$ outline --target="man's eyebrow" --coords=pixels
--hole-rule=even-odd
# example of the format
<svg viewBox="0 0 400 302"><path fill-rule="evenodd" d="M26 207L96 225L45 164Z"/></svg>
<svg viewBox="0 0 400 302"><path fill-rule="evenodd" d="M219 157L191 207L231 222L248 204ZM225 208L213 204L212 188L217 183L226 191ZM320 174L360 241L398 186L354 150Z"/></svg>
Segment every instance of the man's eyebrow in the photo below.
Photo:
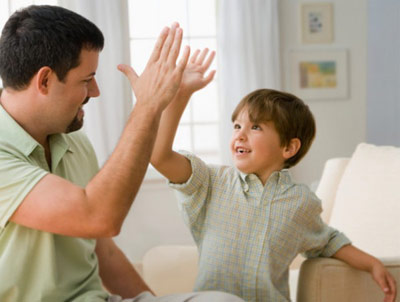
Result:
<svg viewBox="0 0 400 302"><path fill-rule="evenodd" d="M93 72L89 74L85 77L90 77L95 75L96 73L97 72Z"/></svg>

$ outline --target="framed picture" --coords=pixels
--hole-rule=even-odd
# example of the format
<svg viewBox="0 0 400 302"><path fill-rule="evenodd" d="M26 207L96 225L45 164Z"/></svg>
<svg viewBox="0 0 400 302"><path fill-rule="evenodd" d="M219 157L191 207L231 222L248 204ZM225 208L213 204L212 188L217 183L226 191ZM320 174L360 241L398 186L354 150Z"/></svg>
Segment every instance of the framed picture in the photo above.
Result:
<svg viewBox="0 0 400 302"><path fill-rule="evenodd" d="M301 5L302 39L302 43L333 43L333 7L332 3L305 3Z"/></svg>
<svg viewBox="0 0 400 302"><path fill-rule="evenodd" d="M348 87L347 50L325 50L323 51L290 51L290 60L291 92L303 99L342 99L348 97Z"/></svg>

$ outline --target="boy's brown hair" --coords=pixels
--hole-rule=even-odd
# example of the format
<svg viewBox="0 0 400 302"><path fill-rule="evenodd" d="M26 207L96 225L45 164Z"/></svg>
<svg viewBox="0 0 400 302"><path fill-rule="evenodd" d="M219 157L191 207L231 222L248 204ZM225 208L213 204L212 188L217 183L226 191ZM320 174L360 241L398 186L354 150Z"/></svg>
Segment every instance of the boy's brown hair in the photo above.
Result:
<svg viewBox="0 0 400 302"><path fill-rule="evenodd" d="M309 108L302 100L291 94L279 91L268 89L259 89L249 94L242 99L235 109L232 115L233 123L244 108L248 111L250 121L257 123L263 123L272 121L280 138L281 146L288 146L292 138L298 138L301 143L300 150L293 156L285 161L285 168L291 167L297 164L305 155L308 151L314 139L316 131L315 120Z"/></svg>

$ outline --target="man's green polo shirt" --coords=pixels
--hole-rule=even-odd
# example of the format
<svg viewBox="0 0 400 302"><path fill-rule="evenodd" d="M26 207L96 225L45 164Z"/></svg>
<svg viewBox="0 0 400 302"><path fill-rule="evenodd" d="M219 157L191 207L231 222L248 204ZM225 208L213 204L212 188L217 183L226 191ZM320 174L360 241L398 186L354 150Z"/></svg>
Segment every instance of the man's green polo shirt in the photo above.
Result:
<svg viewBox="0 0 400 302"><path fill-rule="evenodd" d="M50 145L52 160L52 167L50 171L45 158L44 148L36 141L0 106L0 302L54 302L69 301L80 302L87 301L94 302L107 300L108 295L102 288L98 272L98 262L94 251L95 247L95 240L63 236L24 227L9 221L10 218L32 188L48 173L52 173L64 178L80 186L84 187L99 169L93 148L84 134L80 131L68 134L58 134L50 137ZM55 198L54 203L60 202Z"/></svg>

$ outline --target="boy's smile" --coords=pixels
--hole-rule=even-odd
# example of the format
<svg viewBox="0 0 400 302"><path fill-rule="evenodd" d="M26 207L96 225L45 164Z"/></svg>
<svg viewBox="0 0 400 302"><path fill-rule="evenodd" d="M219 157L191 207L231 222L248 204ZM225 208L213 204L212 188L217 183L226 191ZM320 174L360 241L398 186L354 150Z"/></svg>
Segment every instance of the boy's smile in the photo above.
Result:
<svg viewBox="0 0 400 302"><path fill-rule="evenodd" d="M272 172L281 170L286 159L284 156L284 151L285 147L281 146L280 139L273 122L255 123L249 120L248 111L244 109L234 122L234 128L230 146L234 164L239 171L249 174L256 174L264 184Z"/></svg>
<svg viewBox="0 0 400 302"><path fill-rule="evenodd" d="M236 149L236 156L241 157L241 156L245 156L252 151L250 150L240 146L237 146Z"/></svg>

